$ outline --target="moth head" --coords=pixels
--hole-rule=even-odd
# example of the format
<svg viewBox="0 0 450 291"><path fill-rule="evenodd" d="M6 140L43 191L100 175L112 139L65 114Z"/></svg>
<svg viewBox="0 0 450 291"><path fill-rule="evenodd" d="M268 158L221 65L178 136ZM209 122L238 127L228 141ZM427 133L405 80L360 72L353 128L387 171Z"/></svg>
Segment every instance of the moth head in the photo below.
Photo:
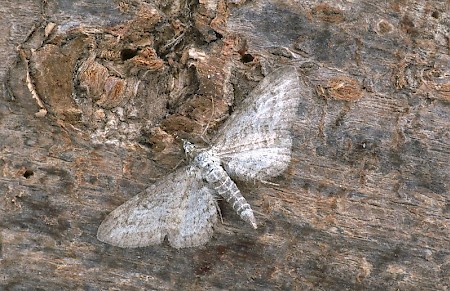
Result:
<svg viewBox="0 0 450 291"><path fill-rule="evenodd" d="M201 151L197 146L188 141L183 139L183 148L188 159L189 160L191 161L195 159L196 157Z"/></svg>
<svg viewBox="0 0 450 291"><path fill-rule="evenodd" d="M196 149L195 145L186 140L183 139L183 148L185 152L188 156L192 156L196 151Z"/></svg>

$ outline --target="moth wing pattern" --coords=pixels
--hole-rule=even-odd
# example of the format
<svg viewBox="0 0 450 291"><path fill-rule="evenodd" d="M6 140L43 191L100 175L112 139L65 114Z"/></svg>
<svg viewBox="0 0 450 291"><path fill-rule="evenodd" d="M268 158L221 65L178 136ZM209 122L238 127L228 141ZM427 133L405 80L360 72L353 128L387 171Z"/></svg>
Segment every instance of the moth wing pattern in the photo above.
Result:
<svg viewBox="0 0 450 291"><path fill-rule="evenodd" d="M177 248L200 246L206 243L212 235L213 227L217 220L217 211L213 191L204 184L198 172L187 167L183 167L160 181L152 185L117 208L108 215L98 228L97 237L100 241L116 246L130 248L161 244L167 235L170 246Z"/></svg>
<svg viewBox="0 0 450 291"><path fill-rule="evenodd" d="M178 217L173 216L177 221L171 221L172 228L168 234L168 239L171 246L176 248L193 247L206 244L210 239L213 233L213 228L216 223L218 218L217 205L215 198L215 192L203 181L198 169L192 167L191 171L195 171L195 177L188 182L186 189L182 195L180 207L178 210Z"/></svg>
<svg viewBox="0 0 450 291"><path fill-rule="evenodd" d="M273 72L265 77L243 102L240 108L231 114L213 141L213 150L219 155L226 170L230 176L245 180L262 180L276 176L286 169L291 159L292 140L290 130L299 104L300 86L297 72L294 67L284 67Z"/></svg>

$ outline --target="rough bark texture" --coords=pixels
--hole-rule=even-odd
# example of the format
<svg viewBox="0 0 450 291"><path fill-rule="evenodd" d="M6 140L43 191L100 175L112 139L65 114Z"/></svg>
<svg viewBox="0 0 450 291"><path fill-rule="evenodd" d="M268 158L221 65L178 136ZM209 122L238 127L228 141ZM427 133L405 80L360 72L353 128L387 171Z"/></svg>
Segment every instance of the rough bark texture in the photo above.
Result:
<svg viewBox="0 0 450 291"><path fill-rule="evenodd" d="M448 290L450 274L450 163L450 18L448 1L349 1L184 1L71 1L1 1L0 76L4 81L0 103L0 289L136 289L140 288L231 289L328 289ZM293 161L289 170L273 181L279 185L239 183L241 190L256 211L260 228L253 230L238 218L229 206L220 202L223 224L218 225L213 239L204 247L176 250L166 245L136 249L120 249L96 241L96 229L106 214L154 181L172 171L184 160L179 138L198 142L209 138L260 79L276 67L294 65L308 83L311 94L304 94L294 127Z"/></svg>

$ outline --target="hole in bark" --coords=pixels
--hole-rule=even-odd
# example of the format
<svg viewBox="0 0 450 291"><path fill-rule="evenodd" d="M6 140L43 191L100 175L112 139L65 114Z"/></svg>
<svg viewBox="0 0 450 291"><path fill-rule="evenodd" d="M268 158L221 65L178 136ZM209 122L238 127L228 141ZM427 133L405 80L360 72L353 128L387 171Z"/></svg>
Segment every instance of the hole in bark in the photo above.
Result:
<svg viewBox="0 0 450 291"><path fill-rule="evenodd" d="M137 55L137 50L135 49L130 49L126 48L128 49L123 49L121 52L121 57L122 61L124 61L132 58Z"/></svg>
<svg viewBox="0 0 450 291"><path fill-rule="evenodd" d="M242 54L241 60L243 63L247 63L253 61L254 57L250 54L244 54L243 56Z"/></svg>
<svg viewBox="0 0 450 291"><path fill-rule="evenodd" d="M31 170L28 169L24 172L23 177L25 177L27 179L33 175L35 173Z"/></svg>
<svg viewBox="0 0 450 291"><path fill-rule="evenodd" d="M435 19L439 18L439 12L437 11L433 11L435 12L432 12L431 16L434 18L437 18Z"/></svg>

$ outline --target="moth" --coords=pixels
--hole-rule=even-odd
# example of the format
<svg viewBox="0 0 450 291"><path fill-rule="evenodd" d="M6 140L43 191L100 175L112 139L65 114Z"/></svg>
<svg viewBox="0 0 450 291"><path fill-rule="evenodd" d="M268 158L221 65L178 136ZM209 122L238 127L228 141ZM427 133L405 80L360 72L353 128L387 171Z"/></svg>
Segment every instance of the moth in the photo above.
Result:
<svg viewBox="0 0 450 291"><path fill-rule="evenodd" d="M256 229L257 225L252 209L232 179L251 181L264 181L280 174L286 169L291 159L292 139L290 129L296 113L300 98L300 87L297 71L292 67L285 67L275 71L265 77L226 121L213 140L209 149L202 150L185 140L183 146L190 161L188 165L175 171L118 207L108 215L98 228L97 238L101 241L115 246L129 248L161 244L166 237L172 247L179 248L200 246L208 242L213 234L213 229L218 220L216 197L221 196L228 201L240 217Z"/></svg>

